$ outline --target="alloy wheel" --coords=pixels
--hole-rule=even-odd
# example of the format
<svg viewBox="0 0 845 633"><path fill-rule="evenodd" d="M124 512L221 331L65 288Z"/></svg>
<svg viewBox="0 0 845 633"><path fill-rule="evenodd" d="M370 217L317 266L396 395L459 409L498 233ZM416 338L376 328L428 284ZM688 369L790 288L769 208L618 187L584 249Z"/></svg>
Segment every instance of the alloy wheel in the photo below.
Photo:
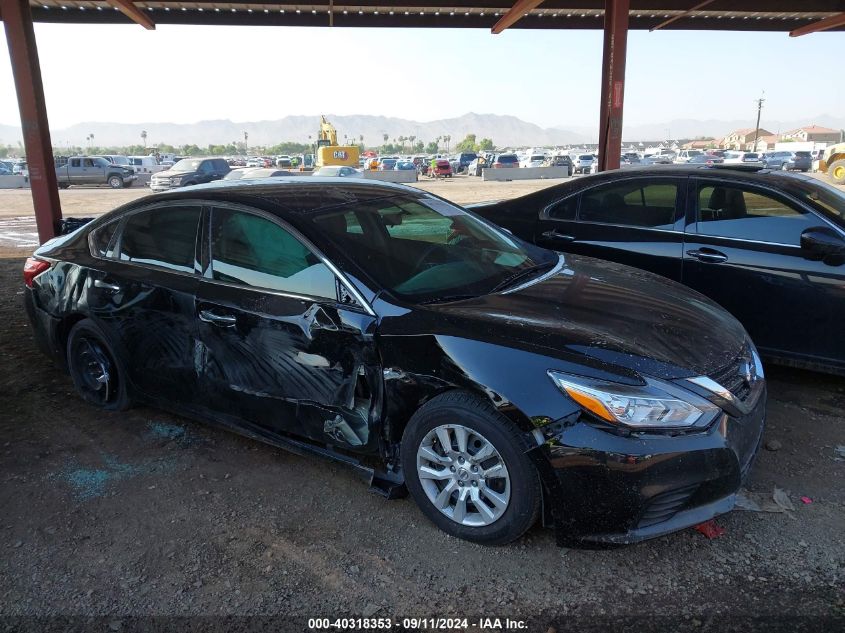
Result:
<svg viewBox="0 0 845 633"><path fill-rule="evenodd" d="M476 527L490 525L500 518L506 511L510 502L511 484L507 467L501 455L492 443L474 429L458 424L449 424L436 427L427 433L417 450L417 474L423 490L431 503L442 513L455 522L465 526Z"/></svg>

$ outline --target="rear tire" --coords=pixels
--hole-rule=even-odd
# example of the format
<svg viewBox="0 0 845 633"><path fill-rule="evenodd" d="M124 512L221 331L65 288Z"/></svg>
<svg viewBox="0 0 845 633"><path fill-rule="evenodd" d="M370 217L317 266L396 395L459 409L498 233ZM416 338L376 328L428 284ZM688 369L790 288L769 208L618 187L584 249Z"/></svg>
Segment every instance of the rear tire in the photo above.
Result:
<svg viewBox="0 0 845 633"><path fill-rule="evenodd" d="M101 330L89 319L83 319L73 326L68 337L66 352L68 369L77 392L88 403L106 410L120 411L128 409L131 404L123 367Z"/></svg>
<svg viewBox="0 0 845 633"><path fill-rule="evenodd" d="M401 446L401 461L408 489L423 513L438 527L452 536L487 545L502 545L517 539L535 524L539 514L541 499L541 488L538 473L525 452L528 447L523 434L508 420L483 400L465 392L453 391L435 397L416 412L405 429Z"/></svg>

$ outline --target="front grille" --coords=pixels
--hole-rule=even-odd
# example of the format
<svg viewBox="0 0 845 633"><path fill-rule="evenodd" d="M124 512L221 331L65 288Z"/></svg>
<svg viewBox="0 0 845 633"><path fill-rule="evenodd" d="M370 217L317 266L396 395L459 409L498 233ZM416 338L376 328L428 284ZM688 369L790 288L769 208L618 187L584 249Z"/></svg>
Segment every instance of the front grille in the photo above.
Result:
<svg viewBox="0 0 845 633"><path fill-rule="evenodd" d="M754 363L750 356L742 354L729 364L721 369L708 376L710 378L729 391L740 401L744 401L751 391L751 386L746 379L745 368L747 363Z"/></svg>
<svg viewBox="0 0 845 633"><path fill-rule="evenodd" d="M699 487L699 483L674 489L656 495L650 499L637 524L637 528L643 528L668 520L683 508Z"/></svg>

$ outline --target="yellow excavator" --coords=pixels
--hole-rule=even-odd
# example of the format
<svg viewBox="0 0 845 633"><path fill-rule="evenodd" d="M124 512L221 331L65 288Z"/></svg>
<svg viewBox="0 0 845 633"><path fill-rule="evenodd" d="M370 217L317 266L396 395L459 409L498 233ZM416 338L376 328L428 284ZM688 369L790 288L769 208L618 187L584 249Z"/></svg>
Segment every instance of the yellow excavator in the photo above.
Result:
<svg viewBox="0 0 845 633"><path fill-rule="evenodd" d="M339 145L337 139L337 132L334 126L327 120L325 116L321 115L320 130L318 134L316 164L317 168L330 165L359 167L360 149L358 145Z"/></svg>
<svg viewBox="0 0 845 633"><path fill-rule="evenodd" d="M826 148L822 157L819 163L819 171L827 174L830 180L835 184L845 184L845 143L839 143Z"/></svg>

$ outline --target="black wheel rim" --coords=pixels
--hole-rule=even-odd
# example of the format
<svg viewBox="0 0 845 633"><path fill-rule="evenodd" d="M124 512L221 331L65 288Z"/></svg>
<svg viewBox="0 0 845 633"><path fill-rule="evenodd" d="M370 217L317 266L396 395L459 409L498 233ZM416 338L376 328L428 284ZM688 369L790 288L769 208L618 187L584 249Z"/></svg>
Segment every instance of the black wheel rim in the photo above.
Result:
<svg viewBox="0 0 845 633"><path fill-rule="evenodd" d="M74 369L78 379L79 387L84 397L90 401L102 405L106 405L113 401L117 393L117 371L109 355L101 343L95 339L82 337L74 344Z"/></svg>

